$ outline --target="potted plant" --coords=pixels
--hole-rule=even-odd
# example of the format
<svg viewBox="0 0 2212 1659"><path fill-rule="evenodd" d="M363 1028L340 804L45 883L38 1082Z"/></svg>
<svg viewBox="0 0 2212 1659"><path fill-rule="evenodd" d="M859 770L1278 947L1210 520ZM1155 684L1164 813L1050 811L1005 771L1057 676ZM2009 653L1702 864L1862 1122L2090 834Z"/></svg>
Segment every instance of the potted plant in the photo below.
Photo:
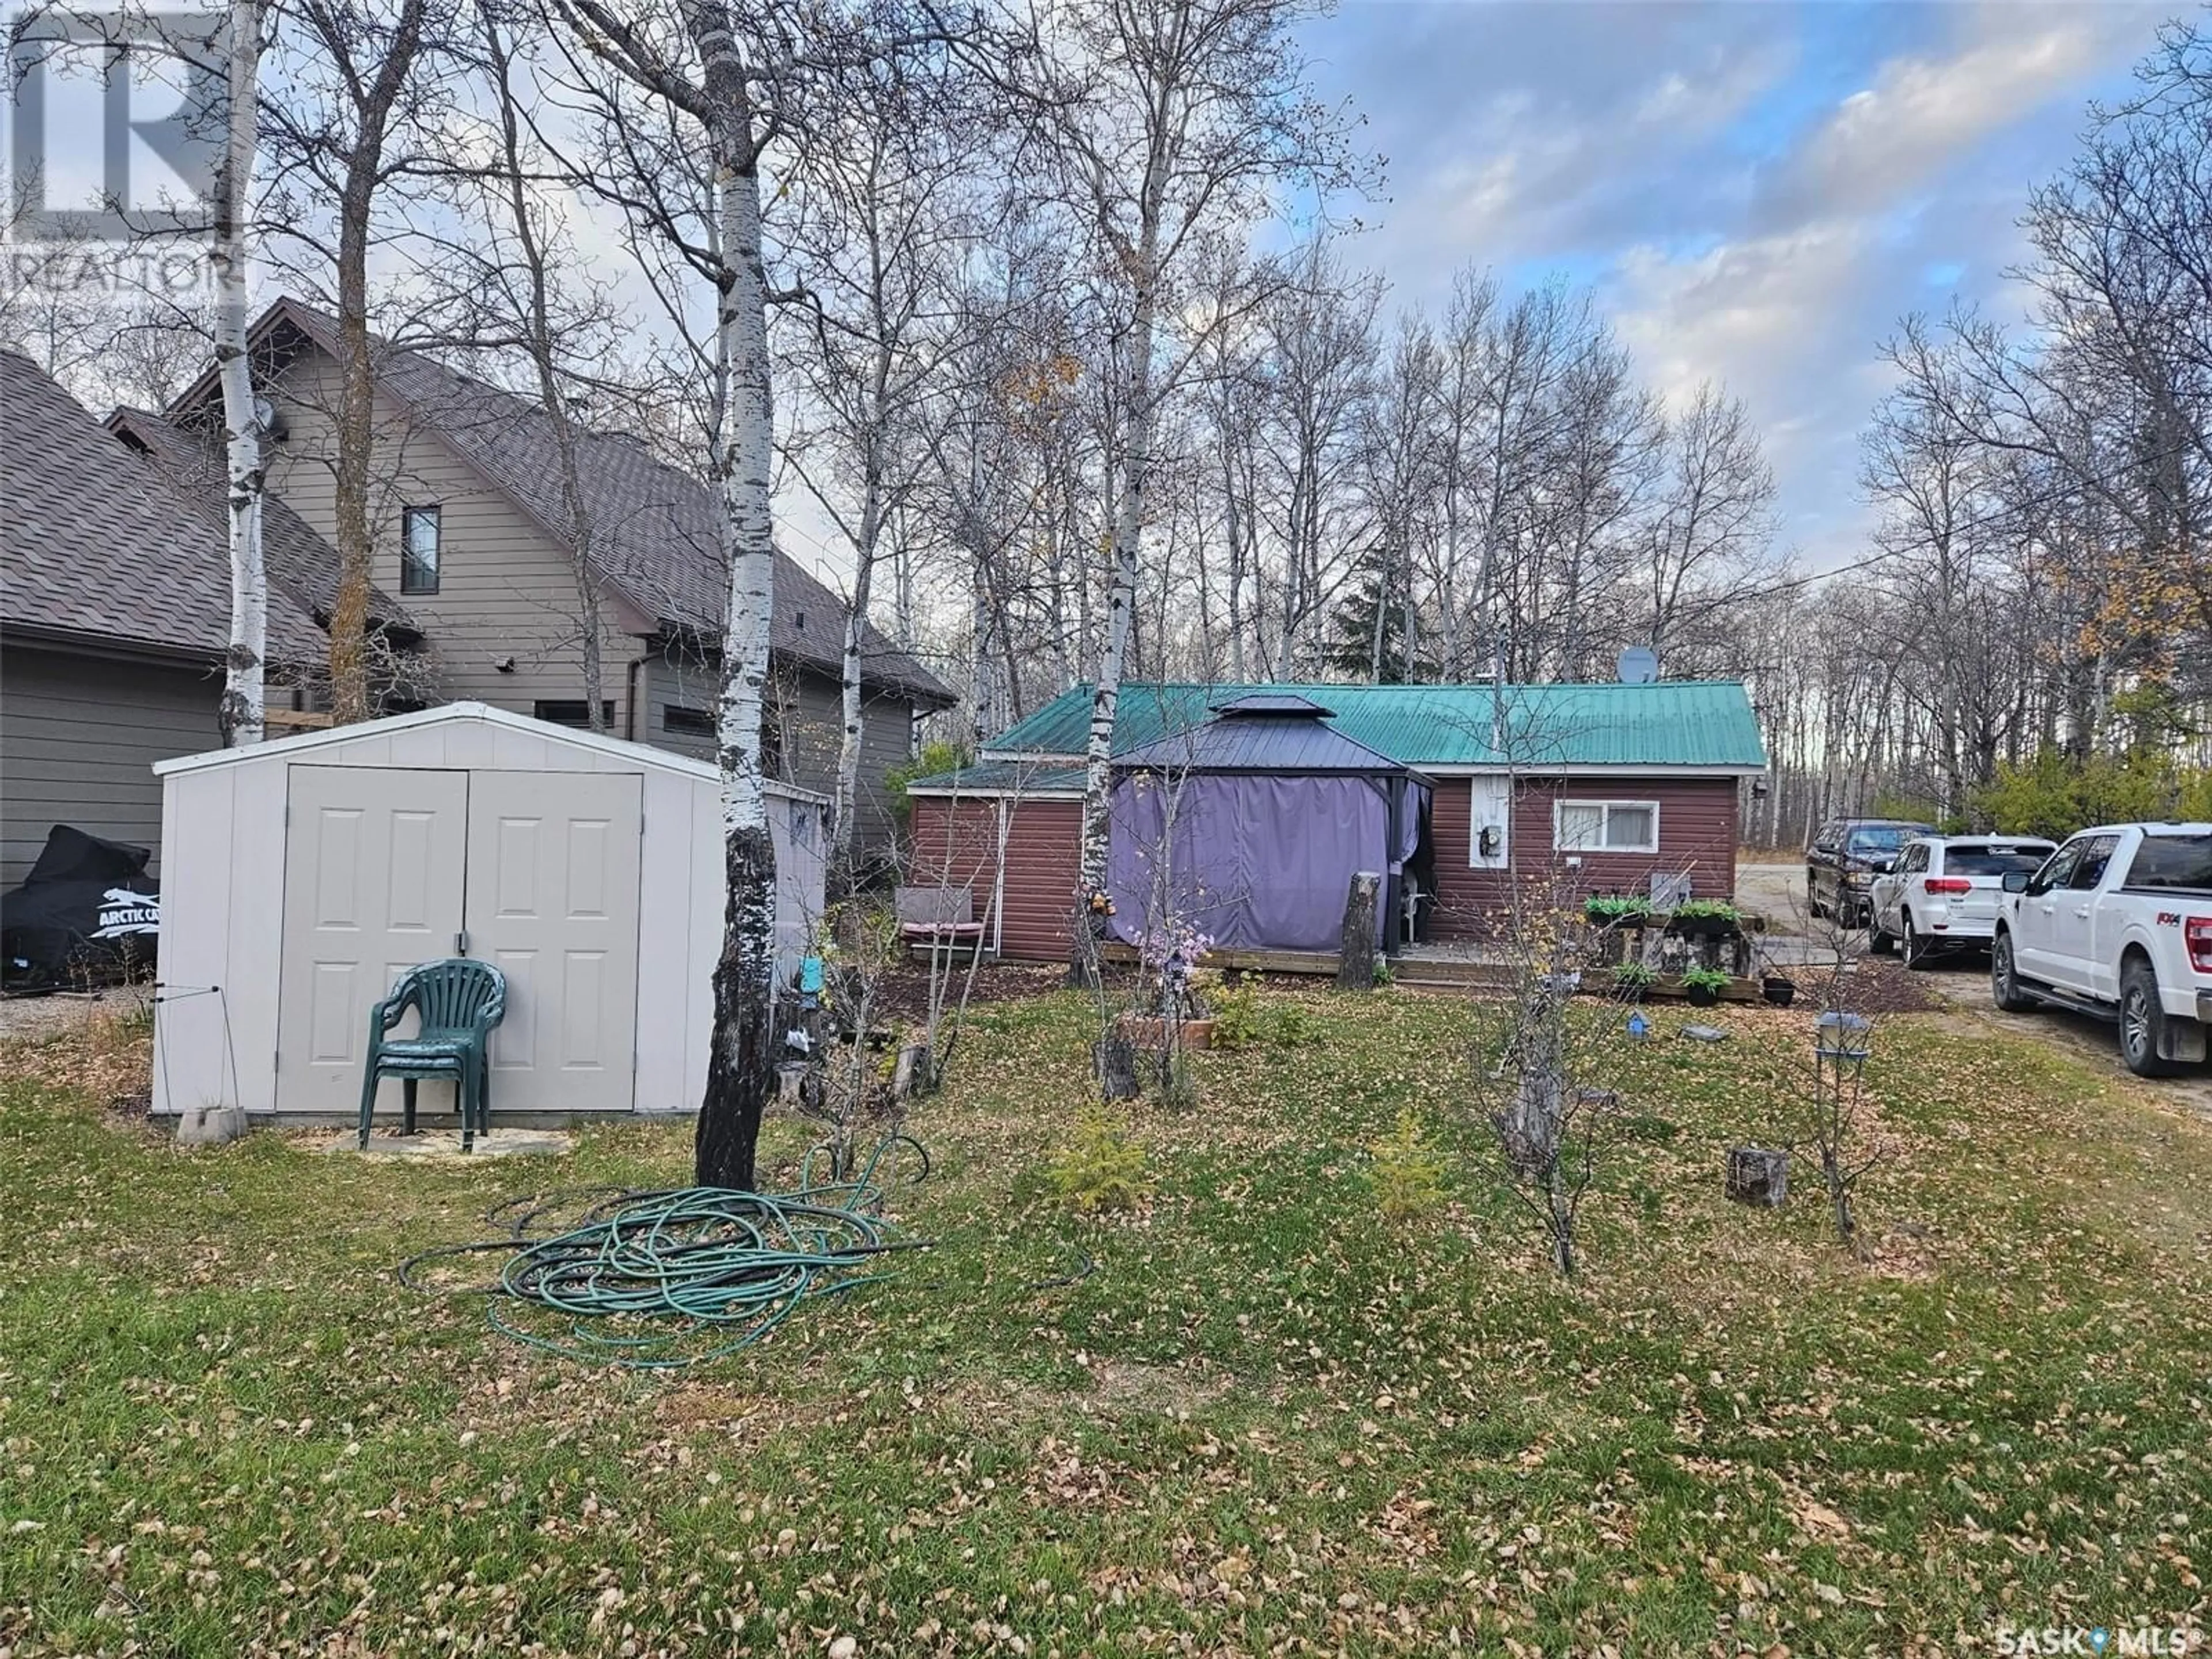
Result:
<svg viewBox="0 0 2212 1659"><path fill-rule="evenodd" d="M1584 918L1590 925L1602 928L1642 926L1652 914L1651 902L1642 895L1592 895L1584 900Z"/></svg>
<svg viewBox="0 0 2212 1659"><path fill-rule="evenodd" d="M1721 994L1732 981L1732 976L1723 969L1694 966L1684 970L1680 980L1690 1003L1698 1006L1712 1006L1718 1001Z"/></svg>
<svg viewBox="0 0 2212 1659"><path fill-rule="evenodd" d="M1615 969L1613 982L1614 991L1620 999L1633 1003L1641 1003L1659 975L1654 969L1640 961L1624 963Z"/></svg>
<svg viewBox="0 0 2212 1659"><path fill-rule="evenodd" d="M1676 905L1668 921L1668 931L1683 937L1732 937L1741 930L1741 914L1734 905L1725 901L1692 898Z"/></svg>
<svg viewBox="0 0 2212 1659"><path fill-rule="evenodd" d="M1773 1006L1785 1007L1791 1006L1797 988L1795 981L1784 974L1770 971L1762 979L1762 994L1765 1001Z"/></svg>
<svg viewBox="0 0 2212 1659"><path fill-rule="evenodd" d="M1140 962L1154 977L1153 1013L1126 1012L1116 1024L1121 1032L1140 1048L1156 1050L1205 1048L1210 1047L1213 1025L1202 995L1208 981L1200 965L1212 943L1210 937L1187 925L1170 925L1146 930L1137 941Z"/></svg>

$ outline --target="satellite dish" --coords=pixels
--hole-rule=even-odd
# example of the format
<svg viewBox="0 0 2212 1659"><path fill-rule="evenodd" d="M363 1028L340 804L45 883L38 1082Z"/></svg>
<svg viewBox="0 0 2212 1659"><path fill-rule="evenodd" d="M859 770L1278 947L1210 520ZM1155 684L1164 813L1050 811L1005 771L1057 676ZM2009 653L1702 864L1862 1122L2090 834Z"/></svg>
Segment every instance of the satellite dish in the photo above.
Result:
<svg viewBox="0 0 2212 1659"><path fill-rule="evenodd" d="M1617 676L1620 682L1627 684L1648 684L1656 681L1660 665L1656 653L1646 646L1632 646L1622 649L1617 659Z"/></svg>

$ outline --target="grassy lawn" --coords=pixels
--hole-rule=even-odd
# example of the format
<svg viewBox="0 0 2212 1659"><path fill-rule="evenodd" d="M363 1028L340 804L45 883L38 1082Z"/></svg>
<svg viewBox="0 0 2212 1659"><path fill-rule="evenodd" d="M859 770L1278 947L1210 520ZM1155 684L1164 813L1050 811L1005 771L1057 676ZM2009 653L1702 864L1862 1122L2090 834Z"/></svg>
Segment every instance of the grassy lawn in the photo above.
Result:
<svg viewBox="0 0 2212 1659"><path fill-rule="evenodd" d="M767 1345L676 1377L581 1369L493 1336L481 1300L412 1294L391 1268L424 1244L483 1237L490 1206L557 1184L681 1182L689 1170L687 1127L595 1130L572 1158L412 1165L320 1155L274 1133L189 1155L46 1079L71 1072L65 1048L0 1059L0 1654L823 1654L844 1635L865 1654L1989 1652L1998 1625L2212 1625L2212 1124L2052 1051L1921 1016L1887 1021L1869 1072L1887 1160L1863 1194L1872 1261L1838 1250L1808 1176L1780 1213L1732 1207L1719 1196L1723 1147L1786 1133L1778 1081L1807 1045L1804 1012L1729 1012L1730 1044L1658 1041L1630 1061L1625 1130L1586 1212L1585 1279L1562 1287L1492 1168L1468 1103L1467 1004L1388 992L1348 1002L1312 994L1319 1044L1200 1057L1201 1106L1130 1115L1156 1187L1140 1212L1083 1221L1054 1200L1042 1172L1087 1095L1083 1006L1058 996L990 1009L948 1093L914 1115L937 1171L894 1199L903 1227L939 1242L890 1282L803 1308ZM1377 1216L1364 1152L1410 1105L1451 1158L1447 1208L1409 1223ZM796 1171L799 1129L777 1124L775 1174ZM1074 1244L1097 1271L1053 1289Z"/></svg>

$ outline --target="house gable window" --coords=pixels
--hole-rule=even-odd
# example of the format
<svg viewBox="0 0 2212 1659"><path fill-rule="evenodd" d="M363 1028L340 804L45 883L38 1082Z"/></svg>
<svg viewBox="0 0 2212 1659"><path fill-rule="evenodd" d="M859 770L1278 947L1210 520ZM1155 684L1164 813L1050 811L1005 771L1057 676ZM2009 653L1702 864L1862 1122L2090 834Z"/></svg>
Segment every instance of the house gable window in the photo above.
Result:
<svg viewBox="0 0 2212 1659"><path fill-rule="evenodd" d="M719 720L715 708L667 703L660 711L660 728L665 736L714 742L719 738ZM781 775L782 766L782 725L776 713L772 710L763 714L761 763L763 776L772 778Z"/></svg>
<svg viewBox="0 0 2212 1659"><path fill-rule="evenodd" d="M589 703L584 699L569 700L538 700L533 704L533 718L550 723L580 730L590 730ZM612 730L615 706L612 699L602 700L603 724L608 730Z"/></svg>
<svg viewBox="0 0 2212 1659"><path fill-rule="evenodd" d="M1655 854L1659 850L1659 805L1656 801L1561 799L1554 803L1554 846L1561 852L1635 853Z"/></svg>
<svg viewBox="0 0 2212 1659"><path fill-rule="evenodd" d="M717 723L714 710L673 704L664 706L662 713L662 726L665 732L672 735L712 739L717 736Z"/></svg>
<svg viewBox="0 0 2212 1659"><path fill-rule="evenodd" d="M440 586L441 514L439 506L404 507L402 515L402 541L400 591L402 596L437 594Z"/></svg>

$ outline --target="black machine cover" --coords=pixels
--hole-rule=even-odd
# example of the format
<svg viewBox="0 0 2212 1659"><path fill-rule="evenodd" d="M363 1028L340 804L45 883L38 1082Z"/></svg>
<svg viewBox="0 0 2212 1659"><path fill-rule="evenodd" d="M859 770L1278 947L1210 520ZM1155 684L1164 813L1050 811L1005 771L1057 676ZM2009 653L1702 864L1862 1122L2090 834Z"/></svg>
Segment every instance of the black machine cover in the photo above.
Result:
<svg viewBox="0 0 2212 1659"><path fill-rule="evenodd" d="M56 825L23 884L0 895L0 975L10 988L42 988L107 981L152 966L161 921L158 889L145 873L151 854L148 849L104 839L70 826Z"/></svg>

